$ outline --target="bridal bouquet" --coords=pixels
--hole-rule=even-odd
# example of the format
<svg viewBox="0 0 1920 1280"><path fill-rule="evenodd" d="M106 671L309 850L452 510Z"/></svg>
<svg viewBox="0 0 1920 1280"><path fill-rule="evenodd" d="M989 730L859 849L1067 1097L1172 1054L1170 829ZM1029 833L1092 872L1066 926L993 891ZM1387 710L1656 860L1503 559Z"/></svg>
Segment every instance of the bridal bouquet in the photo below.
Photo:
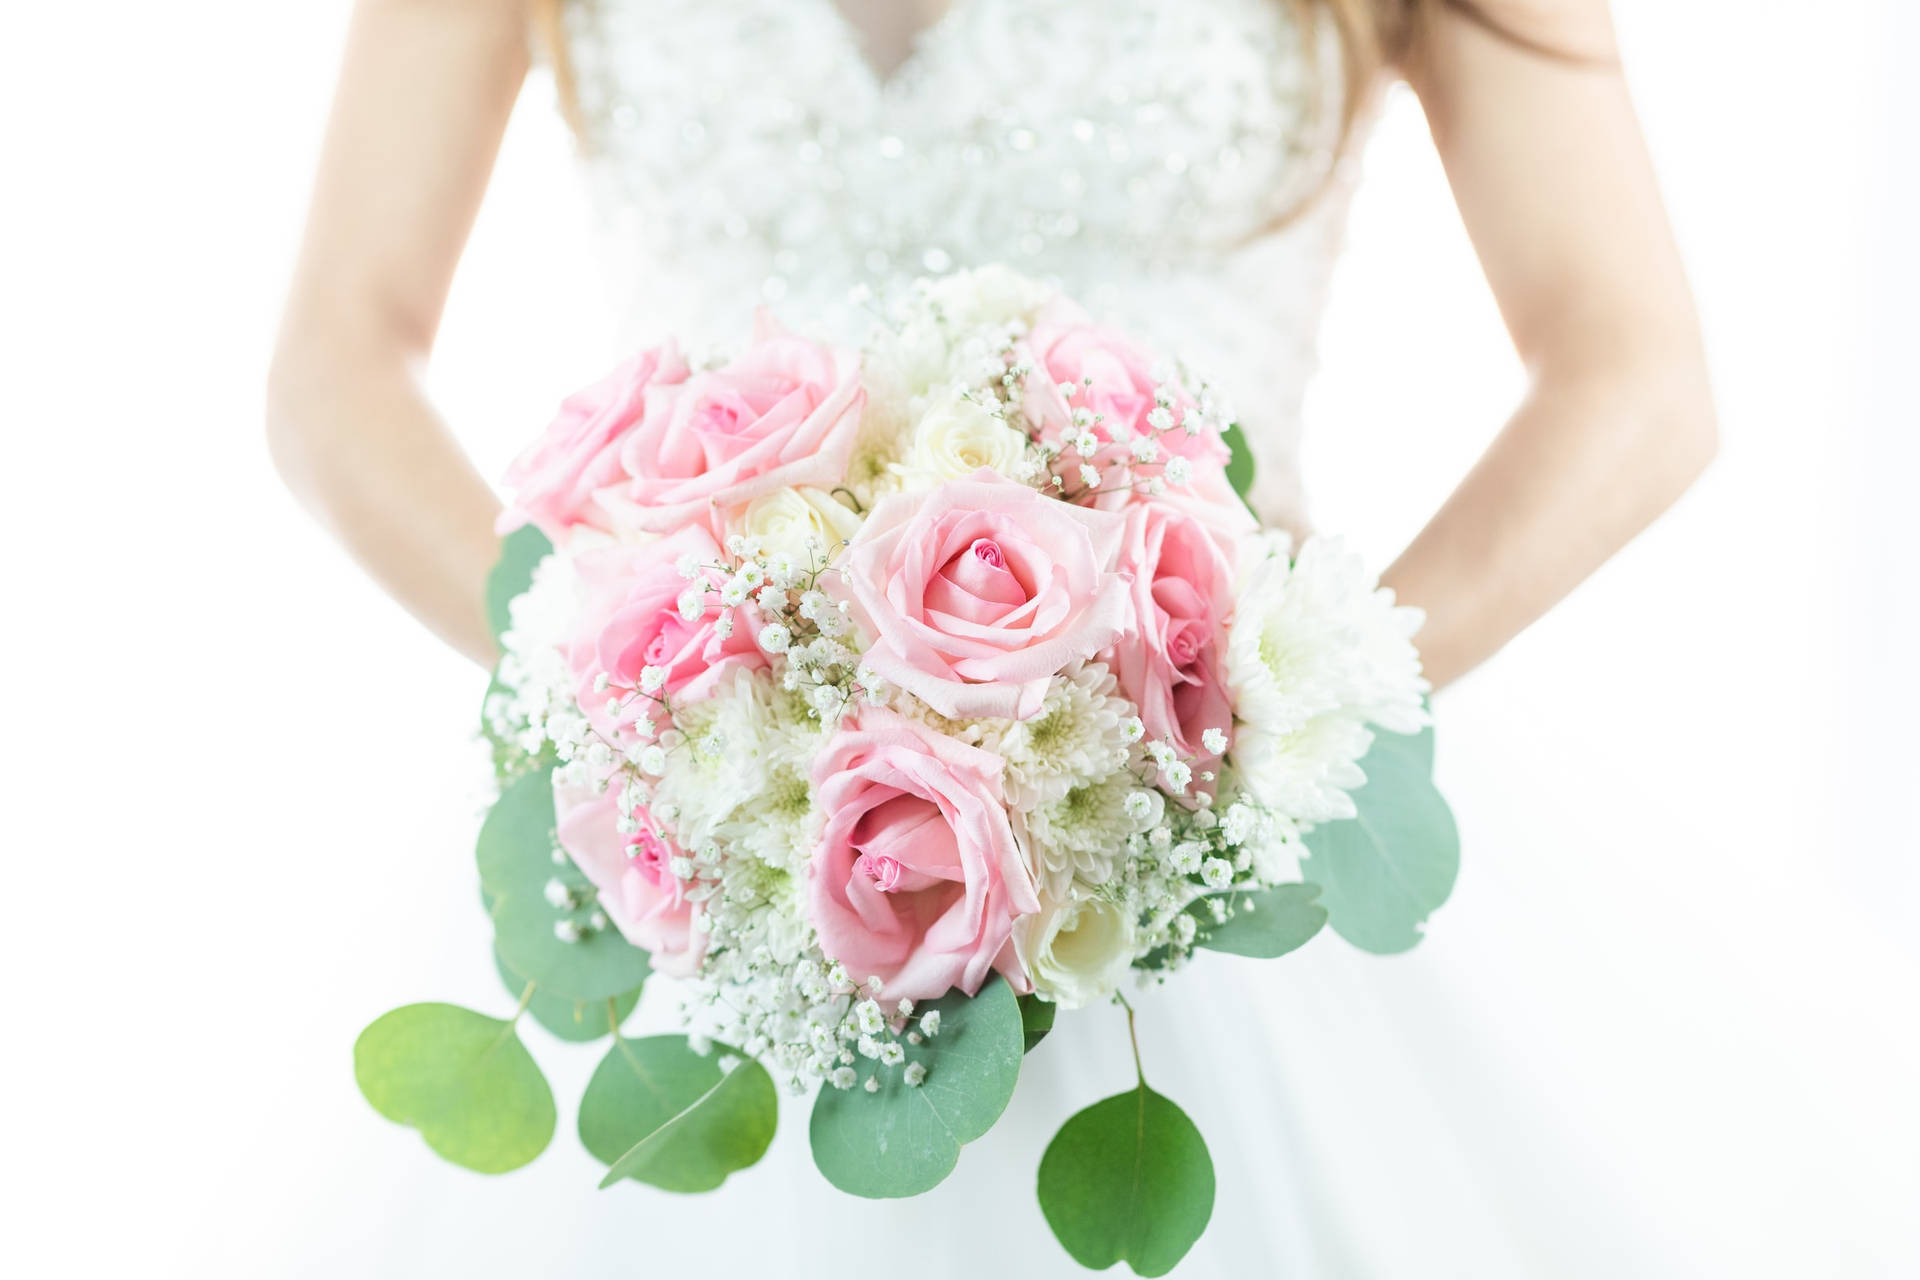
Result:
<svg viewBox="0 0 1920 1280"><path fill-rule="evenodd" d="M566 1040L613 1039L579 1106L578 1134L608 1174L677 1191L709 1190L760 1158L774 1134L778 1086L814 1096L808 1135L821 1174L859 1197L904 1197L932 1190L1007 1106L1023 1062L1062 1011L1118 1001L1132 981L1164 981L1201 949L1277 958L1327 926L1369 951L1405 950L1450 889L1458 858L1452 822L1433 787L1413 610L1397 607L1338 541L1261 531L1240 500L1251 470L1216 391L1025 278L994 268L922 283L857 352L761 324L743 351L695 362L667 343L574 397L510 473L513 525L489 598L502 656L483 714L500 790L477 843L501 976L520 1007L508 1021L443 1004L411 1004L374 1021L356 1044L356 1076L370 1102L456 1164L493 1173L526 1164L552 1137L554 1098L513 1026L527 1014ZM1041 1160L1042 1213L1075 1260L1161 1275L1199 1238L1213 1209L1213 1167L1196 1126L1141 1076L1139 1086L1070 1117ZM619 1029L651 971L680 979L686 1034L625 1038Z"/></svg>

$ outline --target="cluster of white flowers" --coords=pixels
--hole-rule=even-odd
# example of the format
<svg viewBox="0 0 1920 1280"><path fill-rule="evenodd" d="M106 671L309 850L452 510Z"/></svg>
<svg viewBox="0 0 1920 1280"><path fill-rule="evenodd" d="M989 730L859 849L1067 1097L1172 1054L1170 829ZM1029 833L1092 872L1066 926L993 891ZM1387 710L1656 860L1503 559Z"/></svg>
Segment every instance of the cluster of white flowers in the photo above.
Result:
<svg viewBox="0 0 1920 1280"><path fill-rule="evenodd" d="M1191 484L1217 442L1229 419L1214 393L1180 366L1154 370L1147 394L1131 383L1136 423L1113 422L1095 406L1118 401L1091 376L1048 384L1030 343L1051 295L1013 272L987 269L932 282L879 326L864 353L865 412L842 486L784 488L758 497L730 521L718 558L683 557L678 611L688 623L708 619L722 641L749 625L764 662L743 663L689 697L667 694L665 667L646 666L631 690L599 680L582 693L570 657L584 597L564 545L542 563L514 608L485 722L503 772L552 759L557 785L617 796L621 833L656 832L675 850L668 866L704 940L687 1013L692 1025L765 1061L799 1088L816 1079L844 1089L907 1059L905 1047L938 1033L938 1014L889 997L879 977L853 973L826 952L808 915L807 884L824 820L814 764L841 728L875 705L998 757L1009 823L1039 907L1014 920L1010 948L1038 996L1071 1008L1110 997L1132 969L1162 974L1189 954L1202 915L1244 891L1298 880L1298 839L1312 824L1348 815L1373 725L1406 732L1423 723L1423 685L1409 638L1419 615L1396 607L1337 542L1312 540L1295 556L1281 535L1239 534L1232 556L1240 585L1218 662L1233 710L1194 731L1203 754L1151 734L1103 655L1071 662L1052 676L1033 716L952 720L864 664L869 637L831 579L876 502L988 471L1065 501L1106 507L1155 499Z"/></svg>

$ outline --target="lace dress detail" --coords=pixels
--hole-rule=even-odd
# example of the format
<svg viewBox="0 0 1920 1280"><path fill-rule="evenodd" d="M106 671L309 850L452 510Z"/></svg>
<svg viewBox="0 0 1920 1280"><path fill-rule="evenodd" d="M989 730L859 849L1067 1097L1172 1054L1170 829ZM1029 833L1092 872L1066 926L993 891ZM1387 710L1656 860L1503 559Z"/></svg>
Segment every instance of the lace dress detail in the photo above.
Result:
<svg viewBox="0 0 1920 1280"><path fill-rule="evenodd" d="M1338 50L1327 31L1315 48L1280 0L955 0L890 78L877 77L833 0L572 0L566 20L589 171L637 340L671 332L698 340L738 333L752 307L764 301L786 320L851 340L861 336L862 314L847 298L862 283L884 296L913 276L1000 260L1063 286L1099 314L1177 347L1225 388L1247 426L1262 468L1261 508L1278 521L1298 522L1297 419L1351 180L1333 153L1340 95Z"/></svg>

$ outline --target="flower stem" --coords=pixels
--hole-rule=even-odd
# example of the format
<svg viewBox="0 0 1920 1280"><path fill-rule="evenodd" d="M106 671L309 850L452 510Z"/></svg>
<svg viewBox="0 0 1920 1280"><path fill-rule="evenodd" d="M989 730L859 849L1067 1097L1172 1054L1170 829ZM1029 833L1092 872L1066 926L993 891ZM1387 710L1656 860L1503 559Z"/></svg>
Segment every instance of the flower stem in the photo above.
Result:
<svg viewBox="0 0 1920 1280"><path fill-rule="evenodd" d="M1146 1086L1137 1035L1134 1007L1123 996L1116 992L1114 997L1126 1008L1129 1034L1138 1082L1142 1089Z"/></svg>

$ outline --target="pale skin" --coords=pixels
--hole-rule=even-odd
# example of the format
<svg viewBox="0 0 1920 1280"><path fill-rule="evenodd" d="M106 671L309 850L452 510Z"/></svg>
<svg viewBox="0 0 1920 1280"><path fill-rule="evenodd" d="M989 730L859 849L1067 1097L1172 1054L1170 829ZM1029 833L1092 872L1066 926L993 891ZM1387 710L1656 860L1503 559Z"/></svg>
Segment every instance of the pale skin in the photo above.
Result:
<svg viewBox="0 0 1920 1280"><path fill-rule="evenodd" d="M1402 599L1428 613L1417 643L1434 686L1445 686L1499 650L1675 501L1714 454L1716 425L1694 307L1614 51L1605 0L1481 0L1482 12L1528 39L1583 56L1576 62L1532 54L1450 10L1439 10L1406 76L1423 103L1458 206L1529 379L1526 397L1467 477L1383 577ZM530 65L528 0L358 0L304 240L270 376L268 426L274 457L288 483L375 579L442 639L484 666L495 657L481 605L484 579L496 555L499 502L426 397L421 384L456 265L482 198L505 126ZM912 35L896 25L874 33L868 52L886 66ZM875 6L846 5L855 22Z"/></svg>

